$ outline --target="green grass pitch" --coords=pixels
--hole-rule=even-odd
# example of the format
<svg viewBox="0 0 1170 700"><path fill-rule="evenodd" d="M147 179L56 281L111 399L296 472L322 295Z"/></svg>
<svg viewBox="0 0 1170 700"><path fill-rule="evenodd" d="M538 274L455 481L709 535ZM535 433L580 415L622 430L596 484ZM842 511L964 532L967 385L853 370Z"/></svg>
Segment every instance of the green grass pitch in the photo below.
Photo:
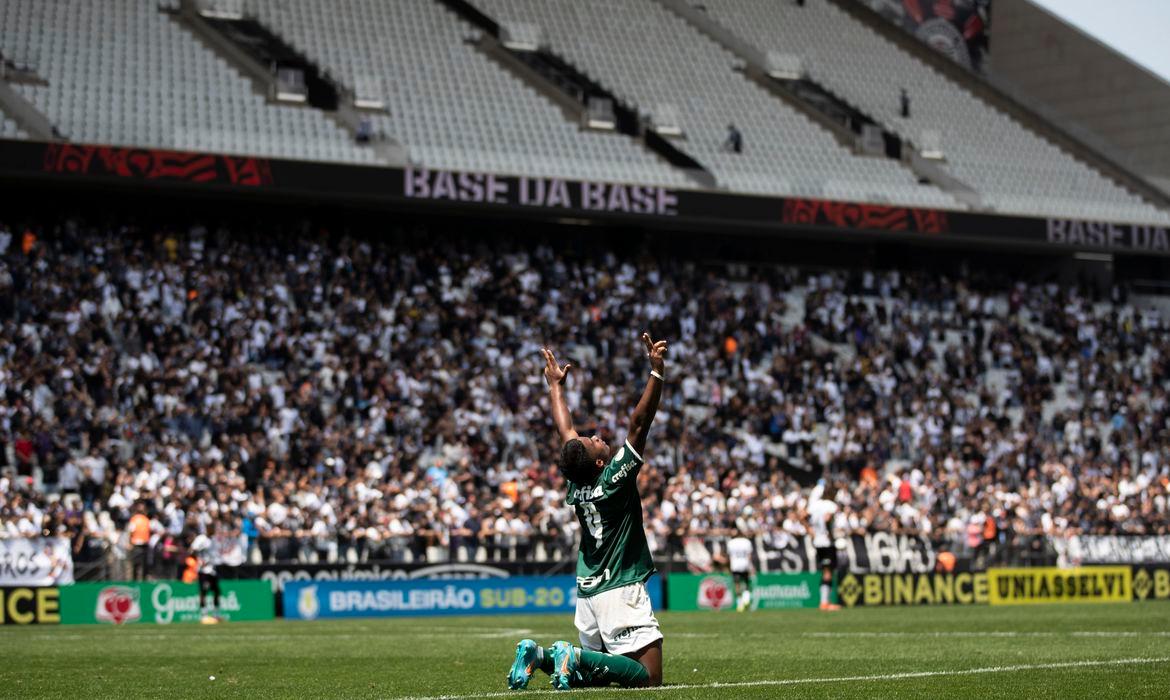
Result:
<svg viewBox="0 0 1170 700"><path fill-rule="evenodd" d="M827 613L809 610L743 613L660 613L665 640L665 686L651 695L663 698L865 697L984 698L1170 697L1170 603L1149 602L1129 604L974 607L869 608ZM16 698L181 697L210 698L356 698L548 696L548 678L539 672L526 693L506 692L505 677L517 639L528 636L543 644L575 637L570 616L527 616L222 624L217 626L39 627L0 627L0 696ZM630 697L631 692L616 689L571 691L591 698Z"/></svg>

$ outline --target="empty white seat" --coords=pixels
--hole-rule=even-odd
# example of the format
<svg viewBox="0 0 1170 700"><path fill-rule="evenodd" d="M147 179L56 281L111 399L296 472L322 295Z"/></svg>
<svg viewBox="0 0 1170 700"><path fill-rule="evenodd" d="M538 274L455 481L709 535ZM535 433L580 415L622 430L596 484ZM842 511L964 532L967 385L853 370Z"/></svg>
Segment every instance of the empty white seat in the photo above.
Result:
<svg viewBox="0 0 1170 700"><path fill-rule="evenodd" d="M252 90L253 85L157 8L157 3L138 0L0 0L0 50L7 56L28 56L38 73L48 80L48 86L13 85L67 136L74 141L155 147L257 153L260 135L272 136L272 145L263 155L359 162L368 162L368 150L354 145L347 132L315 109L269 104ZM191 128L220 134L215 138L189 136ZM332 145L327 149L318 148L319 142Z"/></svg>

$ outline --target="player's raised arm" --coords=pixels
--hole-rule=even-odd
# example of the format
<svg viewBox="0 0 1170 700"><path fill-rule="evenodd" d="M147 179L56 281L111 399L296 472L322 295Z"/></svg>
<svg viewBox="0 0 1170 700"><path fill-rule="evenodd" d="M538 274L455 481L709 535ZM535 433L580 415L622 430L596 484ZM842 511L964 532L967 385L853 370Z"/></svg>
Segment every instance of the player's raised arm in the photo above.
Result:
<svg viewBox="0 0 1170 700"><path fill-rule="evenodd" d="M573 426L570 413L563 395L563 387L572 364L560 367L553 353L546 348L541 347L541 352L546 362L544 370L544 375L549 386L552 415L561 439L562 444L567 441L579 437Z"/></svg>
<svg viewBox="0 0 1170 700"><path fill-rule="evenodd" d="M630 418L628 437L629 443L638 454L642 454L649 429L658 408L664 383L664 358L667 348L667 342L663 340L654 342L648 333L643 333L642 338L651 367L651 374L641 397Z"/></svg>

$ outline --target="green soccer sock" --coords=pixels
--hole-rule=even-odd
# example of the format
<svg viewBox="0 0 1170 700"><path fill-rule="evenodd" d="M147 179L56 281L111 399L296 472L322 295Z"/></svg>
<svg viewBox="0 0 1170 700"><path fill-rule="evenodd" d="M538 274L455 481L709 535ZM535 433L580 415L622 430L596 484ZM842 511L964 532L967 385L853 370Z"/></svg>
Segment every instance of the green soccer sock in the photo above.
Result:
<svg viewBox="0 0 1170 700"><path fill-rule="evenodd" d="M539 658L538 667L545 673L551 675L555 668L552 650L552 646L548 647L538 647L539 651Z"/></svg>
<svg viewBox="0 0 1170 700"><path fill-rule="evenodd" d="M615 682L624 687L641 687L649 680L648 672L641 663L628 657L578 648L579 660L578 670L583 681L582 686L608 685Z"/></svg>

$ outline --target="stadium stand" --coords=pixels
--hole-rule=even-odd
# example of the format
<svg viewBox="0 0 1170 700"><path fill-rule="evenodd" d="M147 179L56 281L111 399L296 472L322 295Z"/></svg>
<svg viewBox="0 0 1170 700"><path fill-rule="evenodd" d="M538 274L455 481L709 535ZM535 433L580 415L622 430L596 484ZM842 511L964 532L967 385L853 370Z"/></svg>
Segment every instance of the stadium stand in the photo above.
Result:
<svg viewBox="0 0 1170 700"><path fill-rule="evenodd" d="M631 140L620 135L583 130L548 99L506 71L467 41L479 31L432 0L408 0L390 3L362 0L325 4L308 0L259 0L254 4L258 18L348 86L370 75L380 80L392 115L374 117L376 127L408 145L411 161L431 167L685 186L693 183L684 175Z"/></svg>
<svg viewBox="0 0 1170 700"><path fill-rule="evenodd" d="M615 92L626 101L646 112L659 104L675 105L686 139L680 146L714 172L720 184L736 191L807 196L960 209L960 204L934 186L919 185L912 172L893 160L853 156L824 129L733 70L736 58L655 2L604 1L587 4L533 0L481 0L474 4L497 20L538 23L551 48ZM744 133L743 153L728 153L722 146L731 122Z"/></svg>
<svg viewBox="0 0 1170 700"><path fill-rule="evenodd" d="M503 67L473 43L481 31L435 0L312 2L308 0L257 0L246 4L248 12L348 88L380 86L391 114L368 114L373 129L405 145L412 163L429 167L621 181L689 187L695 182L627 136L584 130L545 95ZM676 115L685 137L673 142L713 173L718 186L741 192L792 195L953 209L968 207L895 160L857 155L807 116L736 71L741 60L658 2L605 0L589 4L527 0L479 0L473 4L498 21L535 30L556 53L646 115L664 111ZM374 149L357 145L346 131L317 109L269 103L245 77L164 11L178 6L125 0L41 3L30 0L0 0L0 51L32 66L48 83L24 82L12 85L73 141L252 154L360 163L379 162ZM828 0L797 4L756 0L715 0L703 6L713 19L761 50L796 55L812 79L905 139L922 144L930 133L939 134L947 173L976 192L983 207L999 212L1142 223L1170 223L1170 214L1142 200L883 38ZM743 133L743 153L728 152L723 146L731 122ZM901 117L898 96L903 87L911 94L912 114ZM24 137L5 122L3 136Z"/></svg>
<svg viewBox="0 0 1170 700"><path fill-rule="evenodd" d="M146 502L160 546L215 522L240 536L236 560L553 560L571 553L578 523L562 498L536 349L548 341L577 366L569 390L580 428L616 438L643 370L629 364L626 350L643 324L672 341L670 390L655 428L653 456L639 477L651 546L659 556L680 556L688 538L720 541L738 525L769 540L804 534L807 492L792 477L830 463L841 478L839 531L923 534L958 554L1019 544L1034 536L1077 533L1170 533L1169 325L1159 312L1128 299L1125 288L1099 290L1000 278L995 271L952 277L937 271L816 270L722 264L666 255L622 256L602 245L576 256L530 240L456 238L423 231L366 237L285 235L261 228L140 228L122 221L100 226L77 220L0 227L0 472L0 533L8 538L56 531L74 537L77 565L125 566L128 549L125 526L136 503Z"/></svg>
<svg viewBox="0 0 1170 700"><path fill-rule="evenodd" d="M60 132L73 141L364 163L375 162L372 151L356 146L344 131L315 110L267 103L265 97L254 92L251 84L150 2L119 0L41 2L34 0L1 0L0 5L0 49L7 55L30 57L47 85L17 83L12 86L54 122Z"/></svg>
<svg viewBox="0 0 1170 700"><path fill-rule="evenodd" d="M980 192L985 204L998 211L1045 216L1074 216L1097 220L1168 222L1170 215L1150 205L974 96L965 86L954 83L845 13L830 0L810 0L802 5L764 0L714 0L702 3L713 17L764 51L772 49L799 54L810 76L909 140L919 144L925 131L939 132L948 171ZM900 115L899 92L905 87L913 103L909 118Z"/></svg>

